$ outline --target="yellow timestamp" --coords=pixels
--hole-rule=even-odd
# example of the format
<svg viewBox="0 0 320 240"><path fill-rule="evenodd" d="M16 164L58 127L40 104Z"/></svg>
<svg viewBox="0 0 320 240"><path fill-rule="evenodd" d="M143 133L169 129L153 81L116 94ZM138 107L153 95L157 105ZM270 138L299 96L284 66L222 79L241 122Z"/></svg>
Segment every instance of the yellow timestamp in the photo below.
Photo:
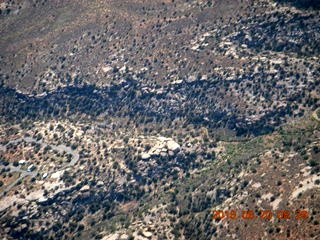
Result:
<svg viewBox="0 0 320 240"><path fill-rule="evenodd" d="M253 210L248 209L244 210L237 210L231 209L233 210L213 210L212 213L212 219L216 220L221 219L239 219L248 220L253 219L270 220L274 218L285 220L291 219L302 220L308 219L309 215L308 211L303 209L297 210L293 212L289 210L285 209L275 211L269 210L258 210L260 211L256 212Z"/></svg>

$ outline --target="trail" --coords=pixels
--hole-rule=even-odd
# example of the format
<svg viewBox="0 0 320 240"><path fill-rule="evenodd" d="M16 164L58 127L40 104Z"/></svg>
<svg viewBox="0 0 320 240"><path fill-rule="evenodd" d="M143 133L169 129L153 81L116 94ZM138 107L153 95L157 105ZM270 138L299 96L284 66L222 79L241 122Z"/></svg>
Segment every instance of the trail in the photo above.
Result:
<svg viewBox="0 0 320 240"><path fill-rule="evenodd" d="M0 144L0 150L5 151L6 151L8 145L13 143L14 144L25 141L25 142L30 143L32 142L37 143L44 147L50 146L52 150L63 151L61 152L65 151L68 155L69 154L73 155L71 161L59 169L55 171L52 171L48 172L48 175L62 170L67 168L72 167L78 162L79 158L79 154L78 152L73 150L69 147L65 145L54 145L48 144L44 142L41 140L37 140L31 137L22 137L17 139L9 141L7 144L3 145ZM36 171L29 171L23 170L19 167L16 167L11 164L7 165L9 166L0 166L0 170L4 168L10 168L10 172L20 172L20 176L15 181L11 183L3 189L0 193L0 198L8 192L15 186L26 177L29 176L33 177L37 176L40 172Z"/></svg>

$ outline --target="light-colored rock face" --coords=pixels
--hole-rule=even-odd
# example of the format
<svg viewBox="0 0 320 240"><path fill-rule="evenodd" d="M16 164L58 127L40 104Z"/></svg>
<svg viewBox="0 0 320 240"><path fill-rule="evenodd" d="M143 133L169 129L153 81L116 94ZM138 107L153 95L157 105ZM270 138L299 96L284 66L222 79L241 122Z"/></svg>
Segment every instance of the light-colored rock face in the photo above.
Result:
<svg viewBox="0 0 320 240"><path fill-rule="evenodd" d="M64 171L65 170L60 170L62 171L58 171L52 174L51 177L51 178L55 179L59 179L62 175Z"/></svg>
<svg viewBox="0 0 320 240"><path fill-rule="evenodd" d="M117 240L119 238L119 234L117 233L113 234L111 234L107 236L103 237L103 239L101 240Z"/></svg>
<svg viewBox="0 0 320 240"><path fill-rule="evenodd" d="M112 67L110 66L104 66L101 68L104 73L106 73L112 70Z"/></svg>
<svg viewBox="0 0 320 240"><path fill-rule="evenodd" d="M126 234L116 233L112 234L106 236L101 239L103 240L126 240L130 237Z"/></svg>
<svg viewBox="0 0 320 240"><path fill-rule="evenodd" d="M35 200L39 200L39 199L43 198L44 191L40 189L41 190L37 190L30 193L26 196L26 200L31 201Z"/></svg>
<svg viewBox="0 0 320 240"><path fill-rule="evenodd" d="M273 210L277 210L279 207L279 205L283 199L280 197L276 199L272 202L269 204L271 205Z"/></svg>
<svg viewBox="0 0 320 240"><path fill-rule="evenodd" d="M261 183L257 183L259 182L252 184L252 187L256 189L260 188L262 186Z"/></svg>
<svg viewBox="0 0 320 240"><path fill-rule="evenodd" d="M292 200L298 197L299 195L307 190L315 188L320 188L320 185L317 185L315 184L316 180L320 180L320 176L312 176L308 178L307 178L300 182L299 187L294 190L291 195L290 198ZM300 186L301 184L301 188Z"/></svg>
<svg viewBox="0 0 320 240"><path fill-rule="evenodd" d="M142 137L142 139L150 144L151 146L150 150L147 152L142 153L141 157L144 161L149 159L153 156L160 156L158 155L164 156L168 154L172 155L180 151L181 148L179 144L172 139L170 138L163 137L159 136L161 137Z"/></svg>
<svg viewBox="0 0 320 240"><path fill-rule="evenodd" d="M174 141L173 140L169 140L168 142L167 140L167 146L168 150L170 150L174 152L179 152L180 150L180 145Z"/></svg>

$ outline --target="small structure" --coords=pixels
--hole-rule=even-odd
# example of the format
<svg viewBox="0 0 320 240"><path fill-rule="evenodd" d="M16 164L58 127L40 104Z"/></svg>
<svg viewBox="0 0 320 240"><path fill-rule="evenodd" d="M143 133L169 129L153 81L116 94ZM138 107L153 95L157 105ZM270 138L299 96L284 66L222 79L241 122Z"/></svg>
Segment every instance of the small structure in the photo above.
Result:
<svg viewBox="0 0 320 240"><path fill-rule="evenodd" d="M28 166L27 170L28 172L32 172L35 168L36 167L32 164L33 165Z"/></svg>
<svg viewBox="0 0 320 240"><path fill-rule="evenodd" d="M25 161L27 160L23 159L18 162L20 166L21 165L23 165L27 162Z"/></svg>

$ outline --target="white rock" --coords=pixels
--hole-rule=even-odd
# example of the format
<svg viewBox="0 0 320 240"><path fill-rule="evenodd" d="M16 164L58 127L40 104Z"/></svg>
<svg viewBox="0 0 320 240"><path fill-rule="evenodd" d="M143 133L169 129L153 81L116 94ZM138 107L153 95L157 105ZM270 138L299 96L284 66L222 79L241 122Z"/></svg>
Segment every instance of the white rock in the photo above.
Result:
<svg viewBox="0 0 320 240"><path fill-rule="evenodd" d="M169 150L168 153L169 156L174 156L175 154L173 151Z"/></svg>
<svg viewBox="0 0 320 240"><path fill-rule="evenodd" d="M197 80L197 77L195 76L189 76L186 81L189 83L193 82Z"/></svg>
<svg viewBox="0 0 320 240"><path fill-rule="evenodd" d="M90 188L90 186L89 185L85 185L79 190L82 192L88 191Z"/></svg>
<svg viewBox="0 0 320 240"><path fill-rule="evenodd" d="M150 157L150 154L146 153L143 153L141 157L143 160L147 160L150 159L151 155Z"/></svg>
<svg viewBox="0 0 320 240"><path fill-rule="evenodd" d="M64 171L65 170L60 170L62 171L58 171L52 174L51 177L51 178L55 179L59 179L62 175Z"/></svg>
<svg viewBox="0 0 320 240"><path fill-rule="evenodd" d="M143 231L142 233L144 237L151 238L153 234L151 232Z"/></svg>
<svg viewBox="0 0 320 240"><path fill-rule="evenodd" d="M104 184L104 182L102 181L98 181L97 184L97 186L103 186Z"/></svg>
<svg viewBox="0 0 320 240"><path fill-rule="evenodd" d="M46 202L48 199L44 197L42 197L38 199L38 202L41 203Z"/></svg>
<svg viewBox="0 0 320 240"><path fill-rule="evenodd" d="M124 66L123 67L119 69L119 72L123 73L126 72L127 68L128 67Z"/></svg>
<svg viewBox="0 0 320 240"><path fill-rule="evenodd" d="M207 80L208 78L208 76L206 75L202 75L201 80Z"/></svg>
<svg viewBox="0 0 320 240"><path fill-rule="evenodd" d="M160 154L160 156L165 157L167 156L167 152L162 151Z"/></svg>
<svg viewBox="0 0 320 240"><path fill-rule="evenodd" d="M174 152L179 152L180 150L180 145L174 141L173 140L169 140L167 143L167 147L169 151L170 150Z"/></svg>
<svg viewBox="0 0 320 240"><path fill-rule="evenodd" d="M101 68L104 73L106 73L112 70L113 68L110 66L106 66Z"/></svg>

